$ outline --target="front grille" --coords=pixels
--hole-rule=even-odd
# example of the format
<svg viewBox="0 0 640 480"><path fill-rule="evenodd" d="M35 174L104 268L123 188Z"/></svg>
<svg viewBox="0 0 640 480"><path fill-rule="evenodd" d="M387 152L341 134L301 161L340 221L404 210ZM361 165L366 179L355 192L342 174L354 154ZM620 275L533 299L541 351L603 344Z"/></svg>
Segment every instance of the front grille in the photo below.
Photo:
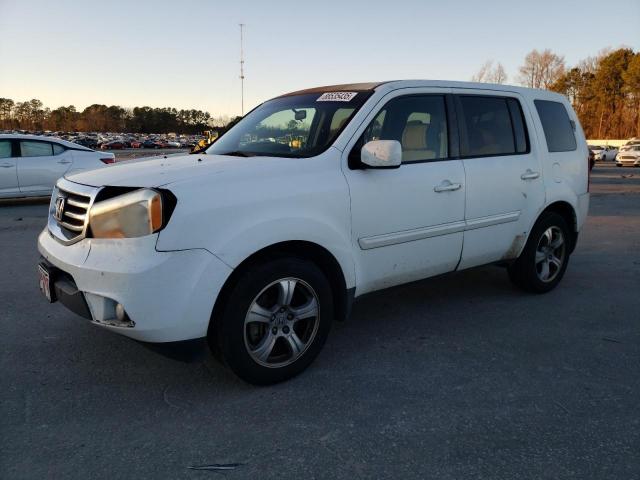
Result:
<svg viewBox="0 0 640 480"><path fill-rule="evenodd" d="M53 192L50 207L50 212L48 224L49 230L53 236L63 243L68 244L74 243L85 237L88 223L88 213L96 193L97 189L83 185L76 184L61 178Z"/></svg>
<svg viewBox="0 0 640 480"><path fill-rule="evenodd" d="M619 159L622 160L636 160L636 157L634 156L630 156L626 155L628 156L620 156Z"/></svg>
<svg viewBox="0 0 640 480"><path fill-rule="evenodd" d="M61 228L67 231L70 235L77 234L84 230L86 220L91 199L91 197L79 194L63 189L58 189L58 196L64 199L62 206L60 218L56 217L57 222Z"/></svg>

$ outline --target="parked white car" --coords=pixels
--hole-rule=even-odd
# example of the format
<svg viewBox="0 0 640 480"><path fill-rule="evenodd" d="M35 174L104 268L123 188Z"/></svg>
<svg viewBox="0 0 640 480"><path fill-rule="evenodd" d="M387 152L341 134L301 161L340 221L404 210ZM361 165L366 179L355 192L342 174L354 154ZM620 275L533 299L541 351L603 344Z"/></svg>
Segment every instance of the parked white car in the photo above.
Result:
<svg viewBox="0 0 640 480"><path fill-rule="evenodd" d="M630 150L633 146L640 145L640 140L636 140L635 138L628 141L622 146L620 148L618 153Z"/></svg>
<svg viewBox="0 0 640 480"><path fill-rule="evenodd" d="M41 136L13 134L0 134L0 198L10 198L40 196L46 196L50 195L57 180L64 175L99 168L114 162L114 154L97 152L85 147L64 140Z"/></svg>
<svg viewBox="0 0 640 480"><path fill-rule="evenodd" d="M616 166L620 167L627 166L640 167L640 144L633 144L625 147L624 150L621 150L616 157Z"/></svg>
<svg viewBox="0 0 640 480"><path fill-rule="evenodd" d="M589 145L589 147L594 153L594 157L596 161L614 161L618 152L618 149L614 147L606 146L593 145Z"/></svg>
<svg viewBox="0 0 640 480"><path fill-rule="evenodd" d="M588 147L577 118L566 98L552 92L499 85L436 81L397 81L316 88L287 94L261 104L210 147L205 154L144 161L61 178L52 199L48 224L39 237L41 289L50 301L57 300L103 328L146 342L208 341L211 348L238 376L257 385L285 380L305 369L321 350L333 320L347 318L354 298L369 292L449 272L492 263L506 265L512 282L530 292L548 292L561 281L588 211Z"/></svg>

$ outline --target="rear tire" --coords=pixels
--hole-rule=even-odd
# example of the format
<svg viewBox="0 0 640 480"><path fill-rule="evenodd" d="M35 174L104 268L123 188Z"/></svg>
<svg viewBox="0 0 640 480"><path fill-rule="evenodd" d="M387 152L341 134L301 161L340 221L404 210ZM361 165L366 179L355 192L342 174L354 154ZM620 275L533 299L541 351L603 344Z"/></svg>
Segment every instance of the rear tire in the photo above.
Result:
<svg viewBox="0 0 640 480"><path fill-rule="evenodd" d="M571 233L567 224L562 216L554 212L547 212L540 217L534 226L523 250L518 258L508 269L509 278L517 286L526 291L537 293L545 293L555 288L564 275L568 264L571 248Z"/></svg>
<svg viewBox="0 0 640 480"><path fill-rule="evenodd" d="M238 278L224 302L222 314L217 318L212 319L209 335L209 343L216 357L222 358L225 364L238 376L249 383L257 385L268 385L289 379L306 369L320 352L329 333L334 312L331 286L322 271L311 261L293 257L286 257L269 261L253 266Z"/></svg>

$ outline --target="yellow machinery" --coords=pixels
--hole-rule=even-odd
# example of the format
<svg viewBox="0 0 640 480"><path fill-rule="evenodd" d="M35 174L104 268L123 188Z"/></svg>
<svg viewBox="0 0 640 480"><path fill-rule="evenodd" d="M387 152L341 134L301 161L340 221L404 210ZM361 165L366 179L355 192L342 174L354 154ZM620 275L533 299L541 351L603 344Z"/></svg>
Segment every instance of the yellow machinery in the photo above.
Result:
<svg viewBox="0 0 640 480"><path fill-rule="evenodd" d="M191 153L197 153L206 149L218 138L219 134L217 130L208 130L204 132L205 138L198 141L198 142L193 149Z"/></svg>

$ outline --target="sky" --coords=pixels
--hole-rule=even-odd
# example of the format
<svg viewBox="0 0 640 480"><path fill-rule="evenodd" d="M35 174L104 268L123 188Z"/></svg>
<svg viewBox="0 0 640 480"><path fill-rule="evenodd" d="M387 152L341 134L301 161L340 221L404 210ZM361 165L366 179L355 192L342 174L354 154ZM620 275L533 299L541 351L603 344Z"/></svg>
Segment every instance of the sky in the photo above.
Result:
<svg viewBox="0 0 640 480"><path fill-rule="evenodd" d="M241 107L239 23L245 23L245 111L272 97L285 92L319 85L412 78L456 80L469 80L487 59L502 62L509 76L508 83L517 83L517 70L529 50L549 48L564 56L569 67L607 47L628 46L640 52L640 0L563 0L527 2L512 1L347 0L287 1L143 0L0 0L0 96L22 101L37 97L51 108L74 104L78 110L96 102L109 105L193 108L208 111L215 116L240 114Z"/></svg>

